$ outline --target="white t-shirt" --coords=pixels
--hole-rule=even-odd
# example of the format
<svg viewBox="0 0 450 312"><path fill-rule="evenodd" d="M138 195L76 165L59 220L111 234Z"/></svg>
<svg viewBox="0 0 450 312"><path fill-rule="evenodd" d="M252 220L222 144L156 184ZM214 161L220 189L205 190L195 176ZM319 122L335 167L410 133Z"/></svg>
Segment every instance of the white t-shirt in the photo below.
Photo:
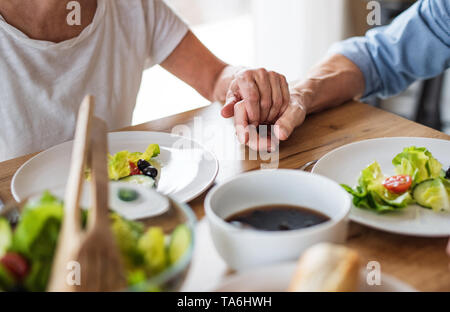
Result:
<svg viewBox="0 0 450 312"><path fill-rule="evenodd" d="M0 16L0 161L45 149L73 138L78 108L85 94L96 95L96 115L107 121L109 129L116 129L130 125L141 80L143 70L165 60L181 41L188 31L186 24L161 0L98 0L98 7L93 21L78 37L59 43L55 43L30 39L23 33L10 25Z"/></svg>

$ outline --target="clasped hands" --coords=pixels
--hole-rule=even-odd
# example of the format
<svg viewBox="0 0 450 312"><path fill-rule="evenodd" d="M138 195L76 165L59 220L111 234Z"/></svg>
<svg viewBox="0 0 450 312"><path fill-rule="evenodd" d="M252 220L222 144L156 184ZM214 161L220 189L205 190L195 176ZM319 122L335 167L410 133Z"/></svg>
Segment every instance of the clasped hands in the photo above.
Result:
<svg viewBox="0 0 450 312"><path fill-rule="evenodd" d="M229 118L234 117L237 138L241 144L245 144L254 150L275 151L279 141L287 140L295 128L304 122L307 112L304 98L297 92L290 92L285 76L269 70L262 69L243 69L236 73L230 84L226 97L226 101L221 113L224 118ZM267 125L269 135L263 136L258 135L258 128L262 125Z"/></svg>

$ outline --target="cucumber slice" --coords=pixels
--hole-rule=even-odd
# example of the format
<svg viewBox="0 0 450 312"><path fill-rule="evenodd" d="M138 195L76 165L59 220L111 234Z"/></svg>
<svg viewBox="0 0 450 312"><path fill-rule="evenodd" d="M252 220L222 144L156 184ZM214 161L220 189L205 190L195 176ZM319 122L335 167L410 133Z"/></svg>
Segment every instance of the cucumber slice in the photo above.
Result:
<svg viewBox="0 0 450 312"><path fill-rule="evenodd" d="M185 225L178 225L172 233L168 248L169 260L172 265L182 258L185 253L188 249L191 243L191 232L189 228Z"/></svg>
<svg viewBox="0 0 450 312"><path fill-rule="evenodd" d="M450 211L450 200L449 195L443 180L440 178L428 180L422 182L415 187L413 191L413 196L417 203L423 207L431 209L435 211Z"/></svg>
<svg viewBox="0 0 450 312"><path fill-rule="evenodd" d="M132 175L134 176L130 176L120 179L120 181L129 183L134 184L142 185L147 187L152 188L156 187L154 179L148 176L142 175Z"/></svg>
<svg viewBox="0 0 450 312"><path fill-rule="evenodd" d="M0 218L0 258L3 256L11 245L12 241L12 231L9 223L8 220L4 219L5 218Z"/></svg>
<svg viewBox="0 0 450 312"><path fill-rule="evenodd" d="M119 188L118 195L119 199L126 202L131 202L137 200L139 197L139 193L136 191L132 189L126 188L121 188L120 190Z"/></svg>

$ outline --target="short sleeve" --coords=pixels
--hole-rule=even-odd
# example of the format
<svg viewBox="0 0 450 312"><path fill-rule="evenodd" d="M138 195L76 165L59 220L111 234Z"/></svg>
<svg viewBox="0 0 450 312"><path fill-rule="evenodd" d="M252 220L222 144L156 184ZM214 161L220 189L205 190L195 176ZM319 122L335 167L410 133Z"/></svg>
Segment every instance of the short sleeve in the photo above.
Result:
<svg viewBox="0 0 450 312"><path fill-rule="evenodd" d="M149 41L148 53L145 66L147 68L164 61L174 50L185 36L189 29L186 23L162 0L143 0L146 13L148 35L150 36Z"/></svg>

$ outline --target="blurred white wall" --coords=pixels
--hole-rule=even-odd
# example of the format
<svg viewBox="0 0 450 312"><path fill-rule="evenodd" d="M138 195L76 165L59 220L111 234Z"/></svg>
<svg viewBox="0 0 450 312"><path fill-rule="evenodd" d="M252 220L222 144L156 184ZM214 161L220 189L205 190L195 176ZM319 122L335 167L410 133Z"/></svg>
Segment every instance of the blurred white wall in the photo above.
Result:
<svg viewBox="0 0 450 312"><path fill-rule="evenodd" d="M208 23L216 23L219 21L226 19L232 19L240 15L249 13L251 0L163 0L173 8L175 8L188 23L192 26Z"/></svg>
<svg viewBox="0 0 450 312"><path fill-rule="evenodd" d="M256 62L259 66L263 66L284 73L289 80L297 79L305 75L308 70L324 56L331 44L346 37L349 32L347 0L252 0L252 11L254 18Z"/></svg>

